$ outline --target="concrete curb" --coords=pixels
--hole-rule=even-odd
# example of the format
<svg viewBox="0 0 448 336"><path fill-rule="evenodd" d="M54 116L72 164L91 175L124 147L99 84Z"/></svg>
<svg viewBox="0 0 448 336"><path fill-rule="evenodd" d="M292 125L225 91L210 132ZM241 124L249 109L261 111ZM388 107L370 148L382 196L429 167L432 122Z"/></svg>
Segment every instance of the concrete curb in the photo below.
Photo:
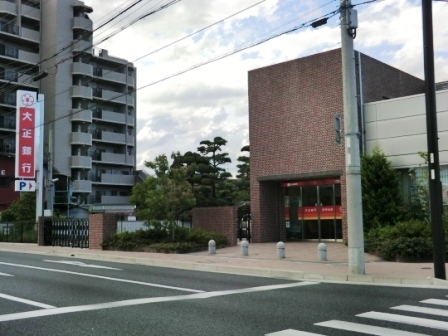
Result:
<svg viewBox="0 0 448 336"><path fill-rule="evenodd" d="M307 280L312 281L354 284L417 287L448 288L448 281L434 278L413 278L393 277L369 275L351 275L310 273L306 272L276 269L259 268L214 264L191 262L172 261L129 257L110 255L103 255L92 253L79 253L79 251L19 251L4 249L0 249L0 251L46 255L93 260L131 264L160 267L220 273L250 276L266 277L290 280Z"/></svg>

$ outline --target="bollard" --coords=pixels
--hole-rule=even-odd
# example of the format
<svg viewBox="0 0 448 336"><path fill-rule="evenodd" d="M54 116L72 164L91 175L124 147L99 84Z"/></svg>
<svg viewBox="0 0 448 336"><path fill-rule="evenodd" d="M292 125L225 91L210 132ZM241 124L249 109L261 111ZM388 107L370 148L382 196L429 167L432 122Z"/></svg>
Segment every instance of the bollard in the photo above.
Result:
<svg viewBox="0 0 448 336"><path fill-rule="evenodd" d="M327 248L326 244L322 243L319 243L318 246L318 260L321 261L326 261L327 259Z"/></svg>
<svg viewBox="0 0 448 336"><path fill-rule="evenodd" d="M282 259L285 258L285 244L281 241L277 243L277 257L278 259Z"/></svg>
<svg viewBox="0 0 448 336"><path fill-rule="evenodd" d="M210 240L208 243L208 248L209 254L216 254L216 242L214 240Z"/></svg>
<svg viewBox="0 0 448 336"><path fill-rule="evenodd" d="M249 244L247 240L243 240L241 243L241 252L242 256L248 256L249 252L248 254Z"/></svg>

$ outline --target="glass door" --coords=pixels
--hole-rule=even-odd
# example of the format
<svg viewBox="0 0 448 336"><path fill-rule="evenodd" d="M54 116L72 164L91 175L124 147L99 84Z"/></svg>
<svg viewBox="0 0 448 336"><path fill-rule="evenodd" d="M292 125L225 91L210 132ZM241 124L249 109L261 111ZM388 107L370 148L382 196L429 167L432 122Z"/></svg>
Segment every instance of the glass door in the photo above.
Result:
<svg viewBox="0 0 448 336"><path fill-rule="evenodd" d="M319 228L317 208L318 201L317 186L303 186L302 189L303 206L301 210L302 210L303 228L303 239L319 239Z"/></svg>
<svg viewBox="0 0 448 336"><path fill-rule="evenodd" d="M336 209L334 205L334 185L327 185L325 186L319 186L318 189L319 200L318 207L318 212L320 232L320 239L335 239L336 237L335 229L336 231L335 212Z"/></svg>

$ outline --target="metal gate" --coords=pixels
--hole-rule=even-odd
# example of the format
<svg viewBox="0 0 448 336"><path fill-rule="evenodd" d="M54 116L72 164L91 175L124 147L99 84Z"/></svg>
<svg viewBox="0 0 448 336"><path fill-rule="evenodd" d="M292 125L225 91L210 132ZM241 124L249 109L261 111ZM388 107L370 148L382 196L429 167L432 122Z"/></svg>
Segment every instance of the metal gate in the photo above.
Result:
<svg viewBox="0 0 448 336"><path fill-rule="evenodd" d="M48 219L44 220L44 245L61 246L71 247L88 248L89 246L89 223L88 219L78 219Z"/></svg>

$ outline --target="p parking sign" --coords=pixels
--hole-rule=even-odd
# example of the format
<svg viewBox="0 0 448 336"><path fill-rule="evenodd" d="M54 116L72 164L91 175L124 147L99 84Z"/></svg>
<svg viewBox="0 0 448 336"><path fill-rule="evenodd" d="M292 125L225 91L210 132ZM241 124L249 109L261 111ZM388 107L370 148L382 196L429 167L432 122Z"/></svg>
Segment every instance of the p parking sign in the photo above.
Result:
<svg viewBox="0 0 448 336"><path fill-rule="evenodd" d="M36 182L32 180L16 180L15 183L15 191L24 192L32 192L36 190Z"/></svg>

